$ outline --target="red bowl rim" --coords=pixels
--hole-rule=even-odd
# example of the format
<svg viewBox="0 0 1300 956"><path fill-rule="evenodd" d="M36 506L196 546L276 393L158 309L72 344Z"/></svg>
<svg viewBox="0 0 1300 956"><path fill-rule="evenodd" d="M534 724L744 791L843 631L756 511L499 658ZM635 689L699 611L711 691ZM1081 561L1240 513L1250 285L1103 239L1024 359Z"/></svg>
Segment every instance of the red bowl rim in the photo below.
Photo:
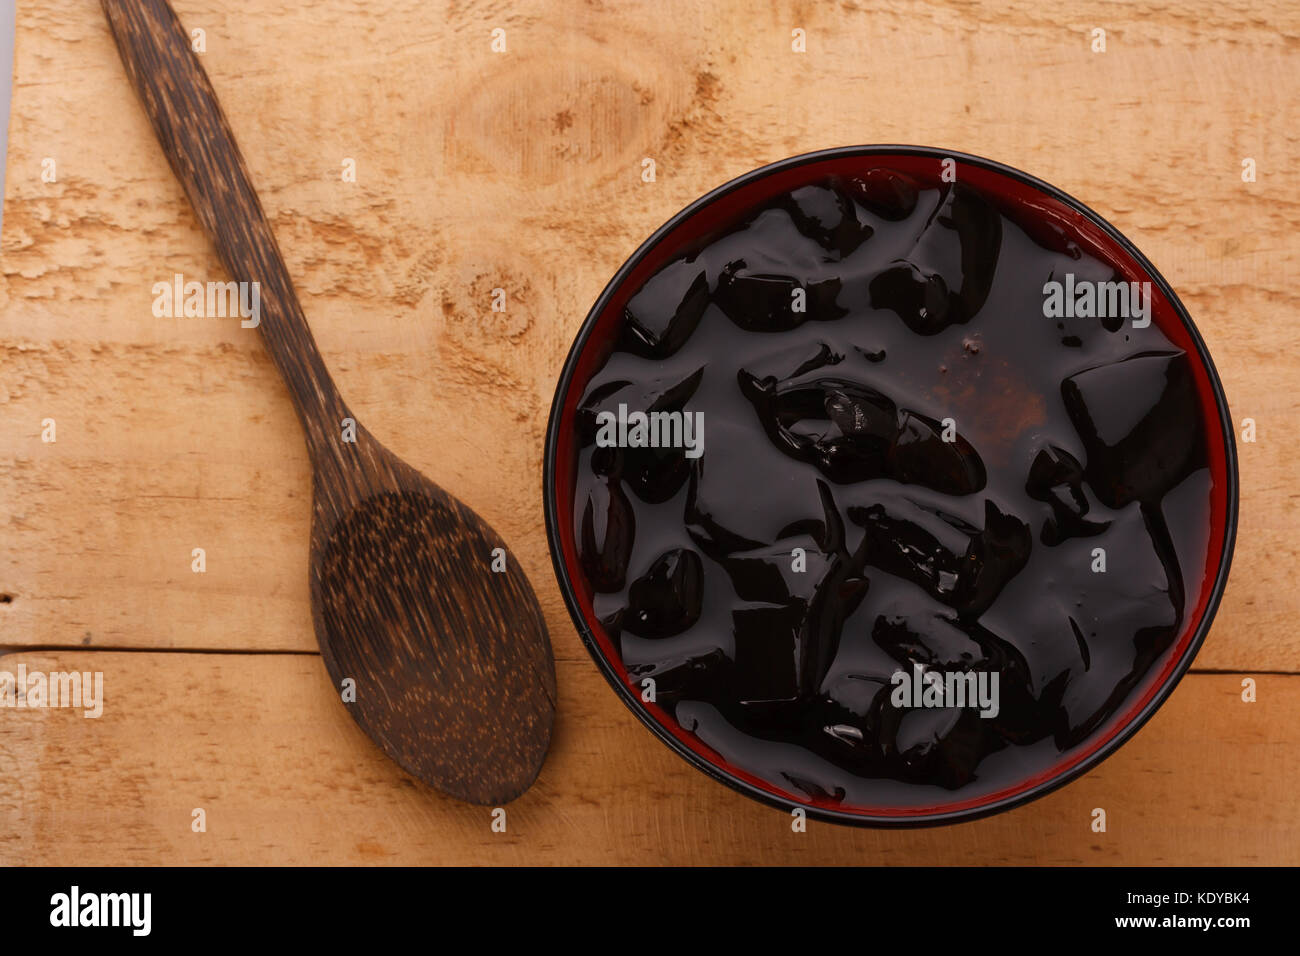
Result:
<svg viewBox="0 0 1300 956"><path fill-rule="evenodd" d="M1210 628L1227 583L1238 523L1239 491L1235 435L1224 390L1209 353L1191 317L1165 279L1131 241L1097 213L1062 190L1013 167L959 151L909 145L862 145L836 147L793 156L752 170L716 188L689 204L656 230L619 268L589 311L571 347L559 378L550 411L544 453L543 503L552 564L569 613L586 648L624 704L662 741L708 776L756 800L784 810L803 809L810 818L851 825L873 827L913 827L963 822L1007 810L1046 795L1089 771L1130 739L1166 700L1191 665ZM566 424L565 399L589 339L609 303L640 263L663 239L705 207L758 180L814 163L885 155L956 162L1002 176L1041 193L1076 212L1107 237L1144 272L1183 325L1204 371L1217 410L1223 446L1225 492L1219 562L1212 587L1202 595L1199 619L1183 628L1190 634L1180 655L1166 666L1166 675L1148 691L1145 700L1123 723L1110 729L1101 741L1065 767L1007 789L1015 792L972 798L973 805L932 812L922 808L876 813L852 811L785 797L756 778L716 764L686 739L691 735L663 722L643 704L605 652L584 611L566 566L556 485L561 429ZM1215 526L1208 547L1213 553Z"/></svg>

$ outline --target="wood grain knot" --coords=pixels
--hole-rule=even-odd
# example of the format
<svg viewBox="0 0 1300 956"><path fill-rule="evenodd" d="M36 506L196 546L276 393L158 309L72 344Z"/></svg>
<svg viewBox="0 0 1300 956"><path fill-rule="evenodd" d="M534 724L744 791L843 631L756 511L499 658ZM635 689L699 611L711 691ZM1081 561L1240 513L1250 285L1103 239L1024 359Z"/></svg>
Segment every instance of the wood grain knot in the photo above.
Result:
<svg viewBox="0 0 1300 956"><path fill-rule="evenodd" d="M612 173L630 160L647 139L645 131L659 129L666 120L667 97L654 95L636 78L643 73L633 63L617 64L589 54L583 57L533 57L513 59L461 97L446 122L447 167L461 173L497 172L526 180L529 185L548 184L579 176L589 176L593 168Z"/></svg>

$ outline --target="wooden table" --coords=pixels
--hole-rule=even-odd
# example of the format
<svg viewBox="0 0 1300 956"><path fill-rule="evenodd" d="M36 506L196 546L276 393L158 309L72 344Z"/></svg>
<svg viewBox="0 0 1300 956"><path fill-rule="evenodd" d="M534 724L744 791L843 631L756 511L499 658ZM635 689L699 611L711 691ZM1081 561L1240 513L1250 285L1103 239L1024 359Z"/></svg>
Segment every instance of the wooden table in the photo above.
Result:
<svg viewBox="0 0 1300 956"><path fill-rule="evenodd" d="M0 710L0 863L1300 863L1300 594L1295 581L1300 502L1294 479L1300 345L1300 8L1283 0L1071 4L915 2L829 4L687 0L651 3L177 0L184 24L205 30L204 61L236 131L323 352L348 402L382 442L485 515L509 541L539 592L552 633L561 698L553 752L535 788L508 808L506 833L492 832L490 810L456 803L419 787L379 754L343 711L316 653L307 593L309 462L289 400L256 334L230 319L154 317L154 282L225 279L163 158L92 0L20 3L0 291L0 669L103 671L107 698L100 720L66 710ZM556 377L574 333L605 282L646 235L695 196L759 164L815 148L861 142L921 143L978 153L1036 173L1090 204L1136 241L1180 292L1214 353L1237 421L1254 418L1259 440L1241 444L1242 514L1231 586L1195 669L1138 737L1093 772L1047 798L982 822L918 832L862 831L815 823L795 834L788 818L708 780L651 737L607 687L577 639L551 572L539 499L543 432ZM1258 702L1241 701L1242 677L1257 681ZM1255 159L1258 182L1242 182L1242 159ZM1090 828L1095 807L1107 809L1107 832ZM806 53L792 52L792 29L806 30ZM506 52L493 53L491 30L505 29ZM206 572L192 572L193 548L205 549ZM1093 52L1093 28L1106 30L1106 52ZM495 288L506 290L506 312L490 309ZM640 178L645 157L656 161L655 182Z"/></svg>

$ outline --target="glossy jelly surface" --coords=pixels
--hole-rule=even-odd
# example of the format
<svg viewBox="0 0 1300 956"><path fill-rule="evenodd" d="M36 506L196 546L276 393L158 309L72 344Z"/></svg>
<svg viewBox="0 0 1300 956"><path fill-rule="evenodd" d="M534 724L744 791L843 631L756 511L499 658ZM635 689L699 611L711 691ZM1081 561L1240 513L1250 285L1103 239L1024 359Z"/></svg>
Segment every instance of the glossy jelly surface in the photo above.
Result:
<svg viewBox="0 0 1300 956"><path fill-rule="evenodd" d="M564 443L572 481L560 483L576 583L591 626L631 695L678 739L730 774L785 800L850 812L897 814L978 805L1047 778L1115 729L1173 667L1204 604L1222 545L1212 532L1223 488L1206 435L1221 444L1201 360L1160 321L1142 321L1143 272L1055 218L962 178L946 183L939 165L900 167L881 160L851 173L809 174L659 255L653 269L630 284L575 381ZM698 447L647 447L601 426L631 412L678 413L697 424ZM996 707L920 700L920 673L981 675ZM1071 290L1135 280L1129 303L1044 309L1050 283ZM916 698L898 702L899 673L918 681ZM1156 313L1169 304L1147 286Z"/></svg>

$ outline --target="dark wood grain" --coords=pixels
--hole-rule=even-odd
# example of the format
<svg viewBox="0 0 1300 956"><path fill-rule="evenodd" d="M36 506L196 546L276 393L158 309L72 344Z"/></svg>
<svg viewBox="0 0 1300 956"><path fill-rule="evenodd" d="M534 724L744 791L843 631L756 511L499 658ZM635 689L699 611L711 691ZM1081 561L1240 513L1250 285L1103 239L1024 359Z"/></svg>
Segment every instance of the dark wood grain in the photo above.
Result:
<svg viewBox="0 0 1300 956"><path fill-rule="evenodd" d="M316 634L327 669L354 719L404 769L450 795L483 805L509 801L536 779L549 744L556 695L553 658L542 614L528 580L497 534L475 513L389 452L359 424L344 428L351 416L321 358L235 139L204 70L189 47L189 37L166 0L101 0L114 40L164 151L202 226L234 281L259 284L261 335L290 391L303 427L315 471L310 583ZM343 694L348 679L355 683L355 701Z"/></svg>

